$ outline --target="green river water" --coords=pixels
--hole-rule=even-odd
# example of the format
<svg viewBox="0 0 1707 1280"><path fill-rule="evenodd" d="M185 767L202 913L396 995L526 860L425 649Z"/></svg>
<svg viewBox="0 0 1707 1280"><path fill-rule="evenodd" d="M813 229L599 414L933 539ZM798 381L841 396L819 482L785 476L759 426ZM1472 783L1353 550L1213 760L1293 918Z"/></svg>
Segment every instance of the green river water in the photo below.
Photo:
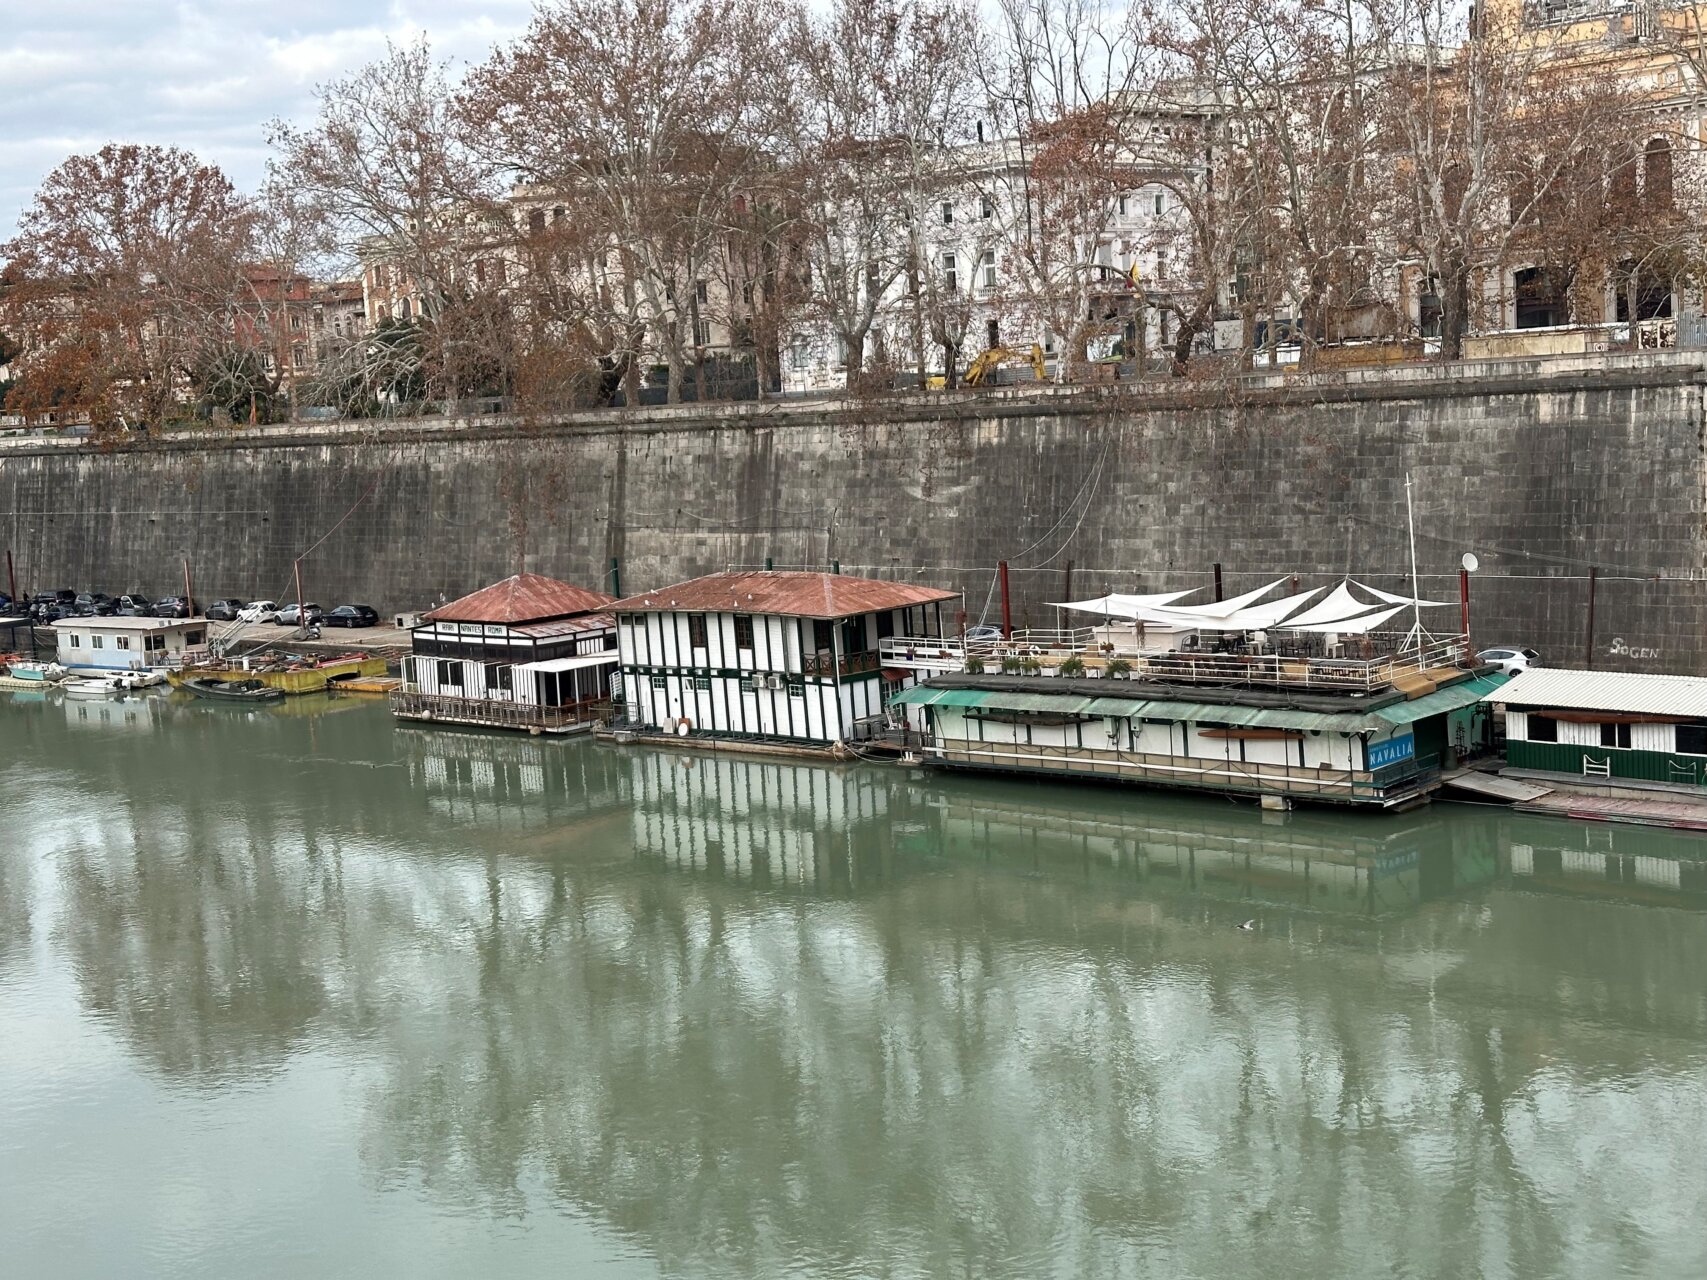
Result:
<svg viewBox="0 0 1707 1280"><path fill-rule="evenodd" d="M1707 836L1583 824L1445 804L1399 817L1300 811L1280 816L1213 799L400 728L375 701L318 697L259 712L156 695L106 704L0 693L0 1275L26 1280L92 1277L1703 1277L1707 1265Z"/></svg>

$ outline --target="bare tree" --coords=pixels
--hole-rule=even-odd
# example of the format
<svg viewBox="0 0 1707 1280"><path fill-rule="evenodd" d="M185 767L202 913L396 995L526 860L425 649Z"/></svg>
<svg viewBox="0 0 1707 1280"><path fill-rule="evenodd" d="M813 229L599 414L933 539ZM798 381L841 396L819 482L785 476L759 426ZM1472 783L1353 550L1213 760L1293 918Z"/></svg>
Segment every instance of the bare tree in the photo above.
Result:
<svg viewBox="0 0 1707 1280"><path fill-rule="evenodd" d="M61 409L88 414L98 427L128 419L155 424L170 416L203 357L229 337L229 309L254 232L253 212L220 170L179 149L111 144L94 155L70 157L44 179L12 240L0 247L11 266L7 302L26 346L19 383L10 401L14 410L27 413Z"/></svg>
<svg viewBox="0 0 1707 1280"><path fill-rule="evenodd" d="M538 11L528 33L472 73L460 104L463 117L486 141L494 158L522 181L573 200L590 215L587 225L605 238L603 269L632 303L633 326L617 326L614 335L628 342L641 324L668 365L669 398L679 399L695 336L693 308L747 179L763 158L754 127L757 97L749 87L762 76L772 33L757 9L743 0L564 0ZM630 395L637 391L637 348L612 353L629 367Z"/></svg>
<svg viewBox="0 0 1707 1280"><path fill-rule="evenodd" d="M1439 284L1442 356L1459 358L1476 309L1475 282L1480 271L1503 271L1515 244L1530 234L1543 207L1572 182L1603 181L1623 158L1606 140L1621 135L1642 110L1635 82L1582 44L1569 26L1527 27L1520 5L1464 7L1453 0L1370 0L1369 31L1378 37L1387 84L1382 95L1381 128L1395 155L1396 216L1429 275Z"/></svg>

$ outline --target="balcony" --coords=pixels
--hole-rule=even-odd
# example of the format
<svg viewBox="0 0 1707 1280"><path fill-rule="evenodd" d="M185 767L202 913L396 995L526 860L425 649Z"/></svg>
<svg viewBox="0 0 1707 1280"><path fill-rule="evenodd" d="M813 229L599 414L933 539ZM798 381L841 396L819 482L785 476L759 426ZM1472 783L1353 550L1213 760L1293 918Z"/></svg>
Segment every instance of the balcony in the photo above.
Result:
<svg viewBox="0 0 1707 1280"><path fill-rule="evenodd" d="M869 673L879 670L883 664L879 650L869 650L837 656L829 650L821 650L816 654L805 655L802 659L802 673L808 676L843 676Z"/></svg>
<svg viewBox="0 0 1707 1280"><path fill-rule="evenodd" d="M398 718L484 727L515 729L548 733L568 733L590 728L609 718L611 705L608 699L591 699L555 707L548 707L519 702L455 697L403 689L391 693L391 709Z"/></svg>

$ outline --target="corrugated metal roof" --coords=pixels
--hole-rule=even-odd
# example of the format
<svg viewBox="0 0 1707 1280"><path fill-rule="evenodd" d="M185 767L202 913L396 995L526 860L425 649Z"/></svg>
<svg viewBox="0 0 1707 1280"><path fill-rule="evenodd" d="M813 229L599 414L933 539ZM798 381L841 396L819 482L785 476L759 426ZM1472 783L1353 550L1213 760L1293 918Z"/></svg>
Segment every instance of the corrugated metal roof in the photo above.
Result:
<svg viewBox="0 0 1707 1280"><path fill-rule="evenodd" d="M1532 668L1513 678L1501 688L1484 695L1486 700L1511 706L1606 711L1619 713L1660 715L1677 718L1707 718L1707 678L1634 673L1576 671L1551 668Z"/></svg>
<svg viewBox="0 0 1707 1280"><path fill-rule="evenodd" d="M1396 703L1376 709L1373 714L1390 725L1403 726L1433 715L1451 712L1474 704L1508 683L1509 678L1501 672L1477 677L1442 688L1414 700Z"/></svg>
<svg viewBox="0 0 1707 1280"><path fill-rule="evenodd" d="M1147 703L1140 700L1104 697L1090 699L1086 709L1089 714L1119 718L1123 718L1141 714Z"/></svg>
<svg viewBox="0 0 1707 1280"><path fill-rule="evenodd" d="M1280 708L1261 708L1224 704L1153 702L1143 712L1147 716L1172 720L1243 727L1353 732L1374 726L1365 713L1326 713Z"/></svg>
<svg viewBox="0 0 1707 1280"><path fill-rule="evenodd" d="M693 611L780 615L832 619L959 598L958 593L921 585L820 572L794 571L753 571L714 574L633 596L615 603L616 610L631 612Z"/></svg>
<svg viewBox="0 0 1707 1280"><path fill-rule="evenodd" d="M421 615L424 621L450 621L510 624L534 622L603 610L612 603L613 597L536 574L520 573Z"/></svg>
<svg viewBox="0 0 1707 1280"><path fill-rule="evenodd" d="M607 612L587 614L574 617L521 625L511 628L517 633L538 639L612 628L616 625L614 615Z"/></svg>

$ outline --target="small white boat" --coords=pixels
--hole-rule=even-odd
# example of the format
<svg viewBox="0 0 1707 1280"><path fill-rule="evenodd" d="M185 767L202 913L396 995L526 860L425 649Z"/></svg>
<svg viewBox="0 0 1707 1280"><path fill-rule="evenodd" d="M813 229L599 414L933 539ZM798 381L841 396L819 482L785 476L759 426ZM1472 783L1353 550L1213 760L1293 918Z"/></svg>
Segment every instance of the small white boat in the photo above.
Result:
<svg viewBox="0 0 1707 1280"><path fill-rule="evenodd" d="M116 673L68 679L61 683L60 687L67 696L84 697L103 697L121 695L128 691L129 687L124 681L127 673Z"/></svg>
<svg viewBox="0 0 1707 1280"><path fill-rule="evenodd" d="M144 669L115 673L115 676L127 690L136 690L163 685L167 683L165 675L158 671Z"/></svg>

